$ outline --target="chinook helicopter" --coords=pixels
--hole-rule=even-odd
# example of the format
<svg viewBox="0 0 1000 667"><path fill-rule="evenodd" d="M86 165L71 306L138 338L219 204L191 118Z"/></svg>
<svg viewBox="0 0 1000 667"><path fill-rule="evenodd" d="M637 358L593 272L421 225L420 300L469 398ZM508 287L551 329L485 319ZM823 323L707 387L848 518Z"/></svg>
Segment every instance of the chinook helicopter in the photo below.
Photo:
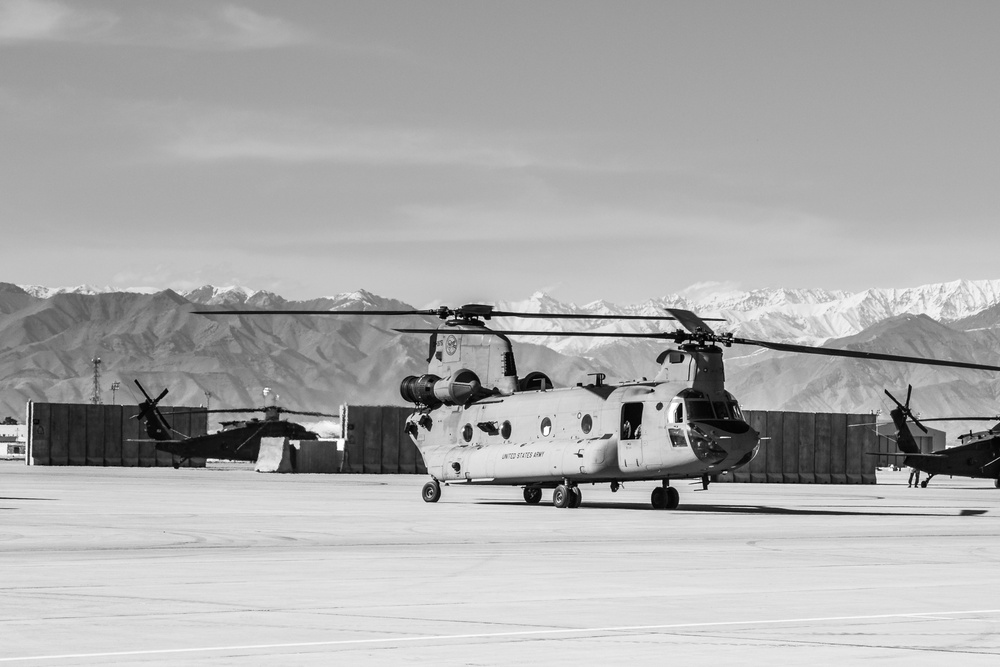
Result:
<svg viewBox="0 0 1000 667"><path fill-rule="evenodd" d="M711 476L747 465L759 451L760 436L745 420L737 399L726 390L722 350L736 344L800 353L1000 371L998 366L752 340L714 332L704 319L685 309L667 309L668 316L521 313L497 310L488 305L472 304L453 309L378 311L261 311L257 310L193 311L205 315L437 316L445 322L437 328L399 328L394 331L430 335L427 373L402 379L400 396L415 407L404 428L419 450L431 478L421 489L424 502L438 502L443 485L502 485L522 487L526 504L540 503L544 490L551 489L554 507L578 507L582 500L581 484L609 484L613 492L624 482L655 481L650 500L653 509L673 509L679 505L679 495L671 480L700 478L707 489ZM592 383L557 389L543 371L518 376L510 336L565 336L643 338L663 341L668 347L657 358L660 369L654 380L606 384L604 374L596 374ZM484 322L495 317L597 320L676 320L683 329L670 332L634 333L563 332L489 329Z"/></svg>
<svg viewBox="0 0 1000 667"><path fill-rule="evenodd" d="M922 453L909 428L908 419L926 434L927 430L921 422L942 421L987 421L1000 422L1000 416L940 418L917 418L909 407L913 386L908 386L905 403L901 403L886 389L885 394L898 406L889 412L896 430L896 441L899 453L879 452L878 456L901 457L904 464L926 473L927 477L919 484L925 489L931 479L938 474L976 478L993 479L996 487L1000 489L1000 423L985 431L971 432L959 436L960 445L928 453Z"/></svg>
<svg viewBox="0 0 1000 667"><path fill-rule="evenodd" d="M336 417L327 413L295 411L272 405L256 408L234 409L199 409L190 411L200 413L264 413L263 419L254 418L246 420L223 422L223 430L210 434L189 437L174 430L158 407L159 402L169 393L166 388L155 398L151 397L136 378L135 383L145 398L139 404L139 412L134 418L144 423L147 434L157 450L175 455L174 467L178 468L186 461L192 458L206 458L255 462L258 457L262 437L278 437L296 440L317 440L319 435L298 424L280 419L281 413L325 417ZM270 392L266 387L264 395L266 400Z"/></svg>

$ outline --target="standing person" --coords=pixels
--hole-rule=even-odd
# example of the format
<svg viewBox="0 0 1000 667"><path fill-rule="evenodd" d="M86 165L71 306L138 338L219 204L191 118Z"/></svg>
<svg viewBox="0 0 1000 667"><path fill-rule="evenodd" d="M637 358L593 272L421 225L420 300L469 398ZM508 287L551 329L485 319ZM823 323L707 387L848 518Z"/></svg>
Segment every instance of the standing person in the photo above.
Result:
<svg viewBox="0 0 1000 667"><path fill-rule="evenodd" d="M920 470L913 466L909 466L909 474L908 487L912 486L915 487L919 486L920 476Z"/></svg>

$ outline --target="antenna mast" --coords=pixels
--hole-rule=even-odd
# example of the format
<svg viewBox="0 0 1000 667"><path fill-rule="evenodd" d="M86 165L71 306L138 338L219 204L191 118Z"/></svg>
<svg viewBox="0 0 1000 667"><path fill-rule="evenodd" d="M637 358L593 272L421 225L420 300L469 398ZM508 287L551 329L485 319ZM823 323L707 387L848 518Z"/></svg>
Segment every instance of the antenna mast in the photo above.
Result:
<svg viewBox="0 0 1000 667"><path fill-rule="evenodd" d="M100 366L102 362L100 358L96 356L91 361L93 365L93 386L92 390L91 403L95 405L102 405L100 379Z"/></svg>

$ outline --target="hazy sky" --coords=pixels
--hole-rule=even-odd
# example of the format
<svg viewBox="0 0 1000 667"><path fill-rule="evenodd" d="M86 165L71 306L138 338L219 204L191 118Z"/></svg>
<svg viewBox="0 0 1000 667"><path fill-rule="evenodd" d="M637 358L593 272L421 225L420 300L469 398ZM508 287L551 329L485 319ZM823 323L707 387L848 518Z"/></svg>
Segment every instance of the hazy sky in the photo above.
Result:
<svg viewBox="0 0 1000 667"><path fill-rule="evenodd" d="M293 1L0 0L0 218L5 240L0 280L24 284L188 287L236 283L301 299L363 288L415 304L524 298L537 289L580 304L597 299L633 304L710 280L751 288L778 286L856 290L997 277L1000 194L1000 2L651 2Z"/></svg>

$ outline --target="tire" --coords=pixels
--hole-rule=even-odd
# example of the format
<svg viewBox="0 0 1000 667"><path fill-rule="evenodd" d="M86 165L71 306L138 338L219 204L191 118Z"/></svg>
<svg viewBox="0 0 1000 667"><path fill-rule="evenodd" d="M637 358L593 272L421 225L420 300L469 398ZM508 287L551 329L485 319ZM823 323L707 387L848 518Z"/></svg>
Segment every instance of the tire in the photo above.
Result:
<svg viewBox="0 0 1000 667"><path fill-rule="evenodd" d="M679 493L675 487L665 487L666 499L666 503L665 508L672 510L677 508L679 504Z"/></svg>
<svg viewBox="0 0 1000 667"><path fill-rule="evenodd" d="M570 490L567 486L560 484L554 489L552 499L553 497L553 505L558 508L564 508L569 506L572 494Z"/></svg>
<svg viewBox="0 0 1000 667"><path fill-rule="evenodd" d="M573 487L570 491L570 495L569 508L575 508L579 507L582 501L582 491L577 487Z"/></svg>
<svg viewBox="0 0 1000 667"><path fill-rule="evenodd" d="M531 505L538 504L542 497L542 490L537 487L525 487L523 491L523 496L526 503Z"/></svg>
<svg viewBox="0 0 1000 667"><path fill-rule="evenodd" d="M666 492L664 487L659 486L654 488L651 494L651 504L654 509L666 509Z"/></svg>
<svg viewBox="0 0 1000 667"><path fill-rule="evenodd" d="M440 485L435 479L425 484L422 489L422 497L425 502L434 503L440 499L441 493Z"/></svg>

